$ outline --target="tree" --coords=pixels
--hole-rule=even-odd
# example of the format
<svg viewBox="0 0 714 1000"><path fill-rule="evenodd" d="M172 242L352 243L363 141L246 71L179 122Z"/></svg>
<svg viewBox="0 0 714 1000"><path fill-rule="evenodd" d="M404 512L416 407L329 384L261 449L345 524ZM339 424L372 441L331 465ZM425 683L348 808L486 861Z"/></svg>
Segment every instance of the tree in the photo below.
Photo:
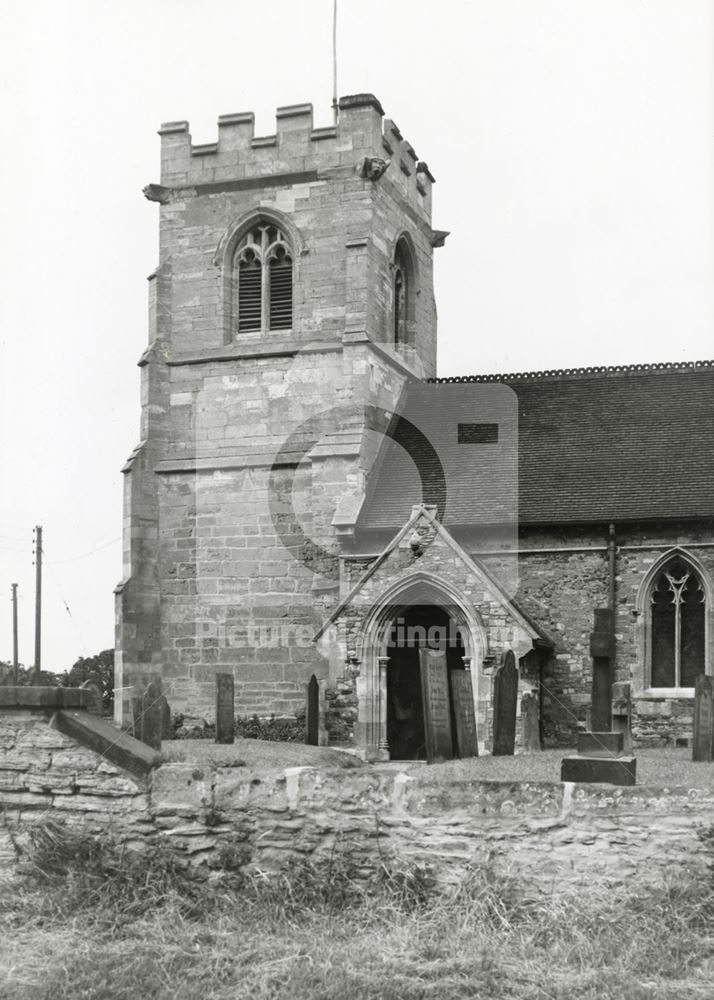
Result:
<svg viewBox="0 0 714 1000"><path fill-rule="evenodd" d="M80 657L74 664L69 671L65 672L62 682L64 686L78 687L92 675L98 676L102 690L102 704L103 714L112 715L114 706L114 649L108 649L90 657Z"/></svg>

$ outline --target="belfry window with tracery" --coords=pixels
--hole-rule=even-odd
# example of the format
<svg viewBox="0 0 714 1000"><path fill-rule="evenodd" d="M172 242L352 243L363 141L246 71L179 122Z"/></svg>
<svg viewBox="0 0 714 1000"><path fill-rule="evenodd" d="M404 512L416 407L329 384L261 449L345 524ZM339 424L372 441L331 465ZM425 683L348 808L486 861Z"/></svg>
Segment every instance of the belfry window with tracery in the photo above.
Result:
<svg viewBox="0 0 714 1000"><path fill-rule="evenodd" d="M694 688L696 676L705 672L705 631L706 597L702 582L696 570L682 558L675 557L666 564L654 580L650 596L650 671L652 687Z"/></svg>
<svg viewBox="0 0 714 1000"><path fill-rule="evenodd" d="M237 333L260 332L292 328L293 296L293 258L289 241L283 231L274 224L258 223L246 232L236 248L234 263L235 294L237 305L235 312Z"/></svg>
<svg viewBox="0 0 714 1000"><path fill-rule="evenodd" d="M413 311L414 279L414 270L406 241L402 238L397 243L392 267L393 323L393 341L395 345L405 345L412 341L410 326Z"/></svg>

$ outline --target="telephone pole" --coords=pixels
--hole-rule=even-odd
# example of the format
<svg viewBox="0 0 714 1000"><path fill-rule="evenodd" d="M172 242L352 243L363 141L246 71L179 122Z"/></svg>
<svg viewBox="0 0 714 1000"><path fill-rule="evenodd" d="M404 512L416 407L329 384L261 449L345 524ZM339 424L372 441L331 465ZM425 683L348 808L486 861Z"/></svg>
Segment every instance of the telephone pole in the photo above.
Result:
<svg viewBox="0 0 714 1000"><path fill-rule="evenodd" d="M35 526L35 556L36 578L35 605L35 654L34 681L36 685L40 685L41 663L41 600L42 578L42 526Z"/></svg>
<svg viewBox="0 0 714 1000"><path fill-rule="evenodd" d="M13 680L16 685L18 682L18 621L17 594L18 583L11 584L12 592L12 613L13 635Z"/></svg>

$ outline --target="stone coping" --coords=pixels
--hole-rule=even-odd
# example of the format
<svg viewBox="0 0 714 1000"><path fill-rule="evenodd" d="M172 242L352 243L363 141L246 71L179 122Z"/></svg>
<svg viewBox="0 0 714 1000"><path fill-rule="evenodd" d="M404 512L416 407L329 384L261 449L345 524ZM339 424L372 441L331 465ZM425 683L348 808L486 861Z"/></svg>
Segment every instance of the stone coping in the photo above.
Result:
<svg viewBox="0 0 714 1000"><path fill-rule="evenodd" d="M117 766L128 772L136 778L145 779L151 771L163 764L163 758L161 754L127 733L116 728L113 724L85 711L59 710L52 715L50 726L65 735L98 754Z"/></svg>
<svg viewBox="0 0 714 1000"><path fill-rule="evenodd" d="M66 687L30 686L18 686L0 687L0 709L9 708L45 709L54 710L69 708L85 709L91 707L94 696L92 692L86 689Z"/></svg>

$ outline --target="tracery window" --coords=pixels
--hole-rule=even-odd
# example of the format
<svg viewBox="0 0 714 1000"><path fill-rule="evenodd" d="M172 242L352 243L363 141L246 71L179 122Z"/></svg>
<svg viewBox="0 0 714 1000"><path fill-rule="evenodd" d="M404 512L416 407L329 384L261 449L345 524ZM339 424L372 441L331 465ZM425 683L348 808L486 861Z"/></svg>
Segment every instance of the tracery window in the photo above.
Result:
<svg viewBox="0 0 714 1000"><path fill-rule="evenodd" d="M400 239L397 244L394 257L393 268L393 337L395 345L405 344L410 340L409 331L410 312L412 308L411 297L413 293L413 269L411 265L411 259L403 239Z"/></svg>
<svg viewBox="0 0 714 1000"><path fill-rule="evenodd" d="M241 333L288 329L292 328L293 290L293 260L290 244L285 234L275 224L260 222L247 231L237 246L234 260L235 292L237 307L235 311L237 331Z"/></svg>
<svg viewBox="0 0 714 1000"><path fill-rule="evenodd" d="M705 631L706 597L702 581L694 568L680 557L675 557L666 564L655 578L650 595L650 683L652 687L694 688L696 676L705 672Z"/></svg>

